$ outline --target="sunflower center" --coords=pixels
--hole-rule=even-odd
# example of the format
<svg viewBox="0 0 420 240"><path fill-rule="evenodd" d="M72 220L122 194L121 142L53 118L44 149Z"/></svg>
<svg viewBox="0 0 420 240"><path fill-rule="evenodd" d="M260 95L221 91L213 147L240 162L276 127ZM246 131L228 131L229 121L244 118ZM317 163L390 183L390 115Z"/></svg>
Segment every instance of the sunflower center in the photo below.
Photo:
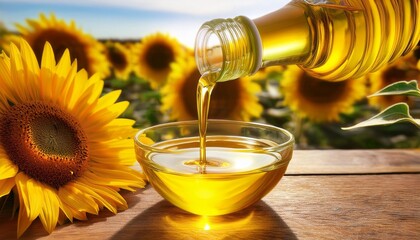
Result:
<svg viewBox="0 0 420 240"><path fill-rule="evenodd" d="M112 65L113 66L117 69L122 70L126 68L128 64L127 58L126 58L124 54L115 47L111 47L109 48L108 49L108 57Z"/></svg>
<svg viewBox="0 0 420 240"><path fill-rule="evenodd" d="M175 59L175 55L172 49L165 44L161 43L157 43L152 45L147 49L146 55L145 53L145 59L149 66L154 69L157 70L163 70L170 67L170 63L174 61Z"/></svg>
<svg viewBox="0 0 420 240"><path fill-rule="evenodd" d="M48 41L51 45L53 49L56 60L58 62L65 50L65 49L69 49L72 62L77 58L78 70L85 69L89 72L90 70L89 62L86 51L84 46L76 36L65 32L52 29L45 30L36 37L33 42L32 45L34 52L37 58L40 63L45 43Z"/></svg>
<svg viewBox="0 0 420 240"><path fill-rule="evenodd" d="M384 82L384 86L386 86L390 84L404 79L407 77L407 73L405 70L399 69L396 67L391 67L384 71L383 76Z"/></svg>
<svg viewBox="0 0 420 240"><path fill-rule="evenodd" d="M238 86L240 83L238 79L233 81L229 81L217 83L212 93L209 110L209 118L218 119L224 118L229 119L233 112L235 114L235 109L238 105L240 100L240 86ZM193 119L197 119L196 91L194 91L197 87L198 81L201 76L198 70L194 70L187 78L182 88L182 93L184 104L189 114Z"/></svg>
<svg viewBox="0 0 420 240"><path fill-rule="evenodd" d="M347 87L347 81L331 82L315 78L305 73L301 73L303 74L299 80L299 87L300 95L312 102L317 103L330 103L342 99L340 98L346 94L345 92Z"/></svg>
<svg viewBox="0 0 420 240"><path fill-rule="evenodd" d="M32 102L15 105L0 118L0 140L6 151L9 157L19 168L19 169L32 178L56 188L58 188L73 180L77 179L87 167L88 159L88 152L87 139L80 125L76 119L58 107L48 104L40 102Z"/></svg>

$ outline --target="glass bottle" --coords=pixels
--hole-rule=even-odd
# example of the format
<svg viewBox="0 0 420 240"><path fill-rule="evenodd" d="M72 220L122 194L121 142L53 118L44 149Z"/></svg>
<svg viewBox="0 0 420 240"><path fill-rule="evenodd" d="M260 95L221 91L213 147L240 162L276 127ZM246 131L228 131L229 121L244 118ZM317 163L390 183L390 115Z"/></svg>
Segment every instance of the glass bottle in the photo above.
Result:
<svg viewBox="0 0 420 240"><path fill-rule="evenodd" d="M406 54L416 46L420 39L420 5L419 0L294 0L278 10L253 20L243 16L239 16L232 19L215 19L203 24L197 34L195 46L195 57L200 74L215 73L217 82L225 81L252 74L264 67L275 65L297 65L315 77L331 81L338 81L350 78L355 78L374 71L397 58Z"/></svg>

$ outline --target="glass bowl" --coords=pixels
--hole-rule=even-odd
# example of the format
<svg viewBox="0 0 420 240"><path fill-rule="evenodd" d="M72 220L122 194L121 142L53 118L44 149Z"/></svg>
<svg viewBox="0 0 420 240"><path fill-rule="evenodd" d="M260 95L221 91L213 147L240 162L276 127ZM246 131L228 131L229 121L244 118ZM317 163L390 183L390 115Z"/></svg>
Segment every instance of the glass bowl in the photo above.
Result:
<svg viewBox="0 0 420 240"><path fill-rule="evenodd" d="M247 207L258 201L273 189L283 176L292 157L294 141L293 135L284 129L273 126L258 123L223 120L209 120L206 137L206 156L207 162L204 173L199 164L200 157L198 121L175 122L162 124L140 130L135 137L135 145L136 157L153 188L164 198L176 206L193 214L209 216L222 215L238 211Z"/></svg>

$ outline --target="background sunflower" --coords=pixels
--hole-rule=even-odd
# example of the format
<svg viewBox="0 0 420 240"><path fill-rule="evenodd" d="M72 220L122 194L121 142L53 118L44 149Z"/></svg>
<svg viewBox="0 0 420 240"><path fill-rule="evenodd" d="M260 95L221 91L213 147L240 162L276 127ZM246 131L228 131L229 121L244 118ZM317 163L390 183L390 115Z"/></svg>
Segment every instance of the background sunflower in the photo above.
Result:
<svg viewBox="0 0 420 240"><path fill-rule="evenodd" d="M400 81L404 81L415 80L420 81L420 70L416 66L417 62L411 55L403 61L401 60L394 63L386 66L382 68L378 71L367 75L370 85L369 94L372 94L389 85L390 84ZM407 96L389 95L391 96L380 96L372 98L369 98L369 104L370 104L381 109L384 109L393 104L400 102L405 102L413 107L414 103L414 99Z"/></svg>
<svg viewBox="0 0 420 240"><path fill-rule="evenodd" d="M108 60L110 64L110 69L114 76L119 79L124 81L128 80L133 70L132 56L130 46L127 44L109 40L104 43L106 50L106 55Z"/></svg>
<svg viewBox="0 0 420 240"><path fill-rule="evenodd" d="M133 58L134 70L138 77L143 78L150 82L152 88L157 89L164 84L171 70L170 66L177 58L183 56L188 53L184 46L175 39L166 34L158 32L158 33L148 35L139 41L133 48L134 54Z"/></svg>
<svg viewBox="0 0 420 240"><path fill-rule="evenodd" d="M83 32L81 29L78 29L74 21L67 23L63 20L56 18L54 14L51 14L49 18L45 14L40 14L39 19L26 19L27 27L21 24L17 24L17 28L20 34L31 46L39 62L41 60L44 44L48 41L53 49L57 61L60 58L65 50L69 48L71 60L77 59L78 65L78 69L85 69L88 73L90 75L97 73L103 78L107 77L110 74L108 61L106 61L105 48L99 41L92 36Z"/></svg>
<svg viewBox="0 0 420 240"><path fill-rule="evenodd" d="M366 87L364 79L354 79L337 82L331 82L320 80L309 75L299 68L297 67L288 67L285 71L282 79L280 83L281 91L284 95L284 105L288 106L293 111L300 117L309 119L313 121L340 121L340 114L349 113L353 112L353 106L356 101L366 96Z"/></svg>
<svg viewBox="0 0 420 240"><path fill-rule="evenodd" d="M249 79L251 78L241 78L236 80L217 83L212 93L209 111L209 118L216 119L228 119L249 121L260 117L263 109L258 100L257 93L261 91L260 86ZM172 66L172 71L165 86L161 89L162 99L162 111L169 113L170 119L175 120L186 120L197 119L197 113L196 92L198 81L201 75L197 68L193 57L179 58Z"/></svg>

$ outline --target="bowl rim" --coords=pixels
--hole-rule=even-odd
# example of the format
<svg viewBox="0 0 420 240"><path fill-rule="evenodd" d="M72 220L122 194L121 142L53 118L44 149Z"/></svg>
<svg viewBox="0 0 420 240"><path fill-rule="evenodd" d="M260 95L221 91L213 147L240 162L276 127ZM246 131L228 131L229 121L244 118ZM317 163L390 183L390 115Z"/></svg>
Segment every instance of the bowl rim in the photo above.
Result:
<svg viewBox="0 0 420 240"><path fill-rule="evenodd" d="M215 119L208 119L208 125L215 124L237 124L262 127L264 128L271 129L275 131L281 132L288 137L288 140L275 146L264 147L260 150L269 152L278 151L282 149L289 147L287 146L293 147L295 140L293 134L286 129L271 125L263 123L242 121L235 120ZM183 150L170 150L159 148L153 147L153 145L147 145L142 143L138 140L140 135L145 134L145 132L163 127L180 126L180 125L184 126L191 125L198 126L198 120L190 120L186 121L180 121L163 123L151 126L140 130L135 134L134 139L135 145L145 149L149 151L162 153L179 152ZM243 151L247 149L238 149L239 150Z"/></svg>

